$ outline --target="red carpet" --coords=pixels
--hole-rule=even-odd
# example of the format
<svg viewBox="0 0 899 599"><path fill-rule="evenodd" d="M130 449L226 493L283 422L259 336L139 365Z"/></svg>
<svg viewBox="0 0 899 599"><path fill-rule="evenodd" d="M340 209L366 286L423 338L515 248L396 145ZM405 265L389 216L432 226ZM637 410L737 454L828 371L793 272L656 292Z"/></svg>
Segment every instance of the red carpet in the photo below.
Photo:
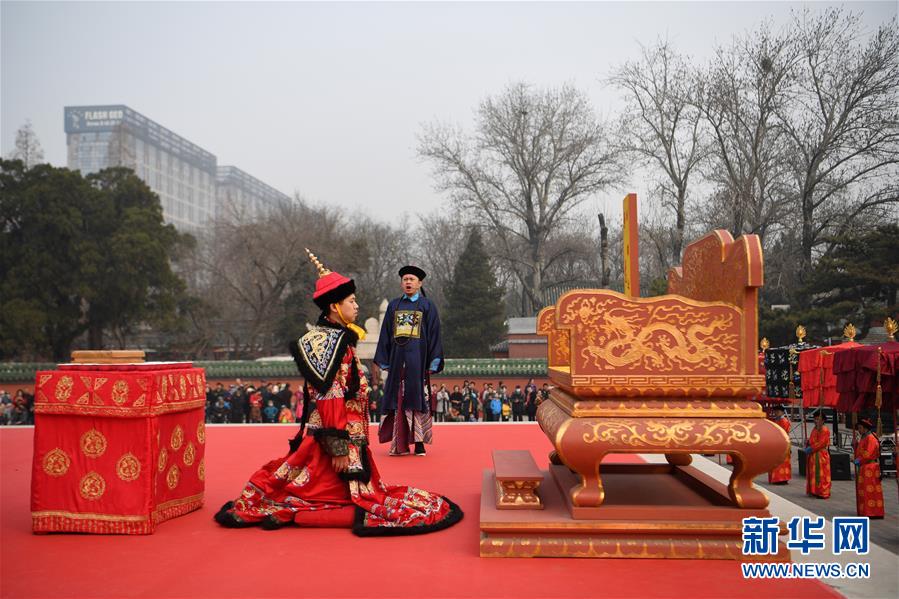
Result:
<svg viewBox="0 0 899 599"><path fill-rule="evenodd" d="M357 538L347 530L290 528L276 531L222 529L212 521L213 512L240 491L248 475L263 462L284 451L294 428L267 426L208 427L206 507L198 511L162 524L154 536L34 535L30 531L29 495L33 429L8 427L0 428L0 546L0 596L7 597L432 597L738 597L756 598L838 596L831 588L814 581L745 581L737 563L719 561L528 559L483 559L478 556L479 500L482 470L491 466L491 449L529 448L542 468L551 445L535 425L497 425L448 425L435 427L435 441L426 458L388 458L385 445L376 447L375 456L385 481L414 485L449 496L467 513L463 522L449 530L419 537Z"/></svg>

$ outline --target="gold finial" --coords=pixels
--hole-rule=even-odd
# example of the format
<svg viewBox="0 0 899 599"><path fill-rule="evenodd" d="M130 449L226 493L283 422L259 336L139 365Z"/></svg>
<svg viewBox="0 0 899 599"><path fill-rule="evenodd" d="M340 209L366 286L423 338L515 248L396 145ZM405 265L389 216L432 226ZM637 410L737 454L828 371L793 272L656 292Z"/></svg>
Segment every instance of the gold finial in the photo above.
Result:
<svg viewBox="0 0 899 599"><path fill-rule="evenodd" d="M760 342L760 347L762 351L766 351L770 347L770 343L768 339L765 337L763 337Z"/></svg>
<svg viewBox="0 0 899 599"><path fill-rule="evenodd" d="M856 328L853 324L849 323L843 328L843 337L847 339L851 342L853 342L857 332Z"/></svg>
<svg viewBox="0 0 899 599"><path fill-rule="evenodd" d="M799 325L796 329L796 335L798 339L799 343L803 343L805 338L807 334L805 327L801 325Z"/></svg>
<svg viewBox="0 0 899 599"><path fill-rule="evenodd" d="M895 336L899 328L899 324L897 324L897 321L888 316L884 322L884 327L890 340L895 340Z"/></svg>
<svg viewBox="0 0 899 599"><path fill-rule="evenodd" d="M304 248L313 264L314 264L318 271L320 278L325 276L331 273L331 271L324 267L318 259L308 248Z"/></svg>

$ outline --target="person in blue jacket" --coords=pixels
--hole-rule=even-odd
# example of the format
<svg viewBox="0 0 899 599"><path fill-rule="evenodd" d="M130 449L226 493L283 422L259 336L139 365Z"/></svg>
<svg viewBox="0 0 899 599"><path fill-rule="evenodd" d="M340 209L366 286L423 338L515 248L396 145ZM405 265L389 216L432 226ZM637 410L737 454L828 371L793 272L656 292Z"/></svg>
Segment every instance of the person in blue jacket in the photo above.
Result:
<svg viewBox="0 0 899 599"><path fill-rule="evenodd" d="M388 304L377 347L374 361L383 370L389 371L384 388L382 412L385 416L379 431L379 442L390 443L389 455L410 455L410 445L414 445L414 455L425 455L425 444L432 444L432 411L435 398L431 398L430 375L442 371L444 363L439 315L436 306L426 297L422 282L427 274L416 266L405 266L399 270L403 295Z"/></svg>

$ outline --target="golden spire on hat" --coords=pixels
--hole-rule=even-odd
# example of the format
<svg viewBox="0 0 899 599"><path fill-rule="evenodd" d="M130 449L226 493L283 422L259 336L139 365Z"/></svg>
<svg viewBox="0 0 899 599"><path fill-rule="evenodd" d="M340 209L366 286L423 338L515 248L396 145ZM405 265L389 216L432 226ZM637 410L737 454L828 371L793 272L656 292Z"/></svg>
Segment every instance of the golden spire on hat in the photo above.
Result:
<svg viewBox="0 0 899 599"><path fill-rule="evenodd" d="M326 276L332 272L328 269L324 267L317 257L308 248L304 248L310 260L314 264L318 271L320 278Z"/></svg>

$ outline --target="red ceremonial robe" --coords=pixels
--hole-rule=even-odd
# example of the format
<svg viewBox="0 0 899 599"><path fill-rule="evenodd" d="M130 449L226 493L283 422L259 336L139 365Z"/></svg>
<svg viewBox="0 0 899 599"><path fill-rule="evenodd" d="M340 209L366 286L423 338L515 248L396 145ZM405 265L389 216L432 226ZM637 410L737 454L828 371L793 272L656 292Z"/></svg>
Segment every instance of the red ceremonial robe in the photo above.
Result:
<svg viewBox="0 0 899 599"><path fill-rule="evenodd" d="M787 483L791 478L791 456L789 451L784 462L768 473L768 483ZM782 427L786 431L788 436L790 431L790 421L785 415L773 421L774 423Z"/></svg>
<svg viewBox="0 0 899 599"><path fill-rule="evenodd" d="M856 480L857 512L859 516L877 517L882 518L884 514L883 494L881 481L880 458L880 443L874 434L869 432L856 443L854 457L861 462L858 468Z"/></svg>
<svg viewBox="0 0 899 599"><path fill-rule="evenodd" d="M829 451L830 437L830 430L824 426L820 430L816 427L811 432L808 442L811 451L806 458L806 475L807 479L806 494L826 499L830 497L831 491L831 464Z"/></svg>
<svg viewBox="0 0 899 599"><path fill-rule="evenodd" d="M462 511L447 498L411 487L386 485L381 479L369 448L367 410L369 387L355 353L355 335L346 329L321 321L291 348L306 380L306 391L316 403L308 418L308 433L296 449L267 463L252 476L237 499L224 505L215 518L220 524L230 527L242 527L260 524L265 528L277 528L291 523L312 527L352 527L354 533L360 536L419 534L447 528L462 519ZM332 465L332 456L348 456L349 471L337 473Z"/></svg>

